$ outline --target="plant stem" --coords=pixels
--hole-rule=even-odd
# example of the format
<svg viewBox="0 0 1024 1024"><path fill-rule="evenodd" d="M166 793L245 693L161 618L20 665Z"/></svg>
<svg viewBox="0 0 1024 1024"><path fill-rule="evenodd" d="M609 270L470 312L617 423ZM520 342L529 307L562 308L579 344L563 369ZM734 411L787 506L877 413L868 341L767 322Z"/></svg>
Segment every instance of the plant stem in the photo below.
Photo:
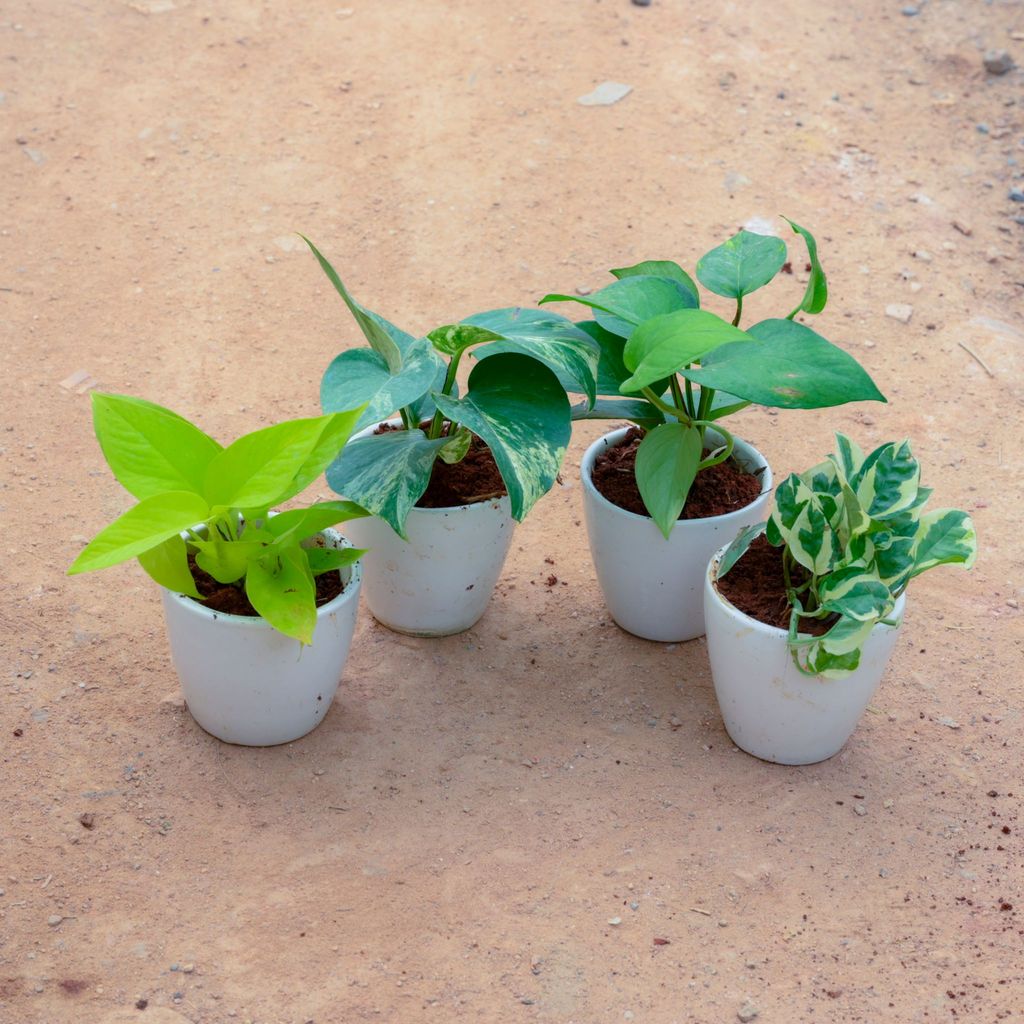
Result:
<svg viewBox="0 0 1024 1024"><path fill-rule="evenodd" d="M692 382L688 379L684 379L685 393L685 399L687 411L691 418L696 418L696 407L693 390Z"/></svg>
<svg viewBox="0 0 1024 1024"><path fill-rule="evenodd" d="M640 390L645 398L652 404L662 412L684 423L689 423L690 419L684 410L671 405L663 400L649 387L645 387Z"/></svg>
<svg viewBox="0 0 1024 1024"><path fill-rule="evenodd" d="M441 393L445 395L449 395L454 384L459 363L462 355L462 350L454 354L450 359ZM443 413L437 409L432 419L427 435L430 440L437 440L441 435L444 419Z"/></svg>
<svg viewBox="0 0 1024 1024"><path fill-rule="evenodd" d="M673 402L678 409L686 411L689 416L690 410L687 406L680 385L678 376L674 372L670 378L670 387L673 398Z"/></svg>
<svg viewBox="0 0 1024 1024"><path fill-rule="evenodd" d="M743 305L743 298L741 294L737 299L737 306L735 315L731 325L738 326L741 317Z"/></svg>

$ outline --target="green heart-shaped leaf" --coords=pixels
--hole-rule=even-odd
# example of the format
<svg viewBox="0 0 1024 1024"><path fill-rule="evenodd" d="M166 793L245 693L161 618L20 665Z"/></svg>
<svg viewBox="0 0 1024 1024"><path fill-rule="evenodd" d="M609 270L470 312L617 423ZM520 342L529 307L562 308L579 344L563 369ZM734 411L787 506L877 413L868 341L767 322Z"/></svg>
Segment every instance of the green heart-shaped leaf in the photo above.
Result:
<svg viewBox="0 0 1024 1024"><path fill-rule="evenodd" d="M675 261L665 260L646 260L629 267L611 269L610 274L619 279L636 276L648 276L664 278L673 280L682 285L691 295L693 302L693 308L698 308L700 304L697 286L690 276Z"/></svg>
<svg viewBox="0 0 1024 1024"><path fill-rule="evenodd" d="M188 553L186 543L180 534L175 534L160 544L138 555L138 561L150 577L156 582L169 590L195 598L200 599L188 562Z"/></svg>
<svg viewBox="0 0 1024 1024"><path fill-rule="evenodd" d="M640 275L626 277L603 288L590 297L584 297L561 294L548 295L541 300L541 304L556 301L572 301L591 307L595 312L595 318L599 325L612 333L628 338L637 325L653 317L679 309L694 308L698 305L692 293L686 286L675 280Z"/></svg>
<svg viewBox="0 0 1024 1024"><path fill-rule="evenodd" d="M684 376L704 386L724 390L743 399L770 407L789 408L824 408L862 400L886 401L866 372L851 356L804 325L786 319L770 319L748 328L746 333L754 338L756 342L724 346L715 352L712 365L678 371Z"/></svg>
<svg viewBox="0 0 1024 1024"><path fill-rule="evenodd" d="M207 466L222 448L218 443L176 413L150 402L132 397L94 392L92 402L95 431L105 458L118 481L136 498L142 499L169 491L190 491L201 494Z"/></svg>
<svg viewBox="0 0 1024 1024"><path fill-rule="evenodd" d="M646 508L660 530L667 539L677 521L697 473L702 453L702 438L700 430L677 422L667 422L646 434L637 451L635 466L636 481Z"/></svg>
<svg viewBox="0 0 1024 1024"><path fill-rule="evenodd" d="M708 289L718 295L738 299L754 291L771 281L782 267L786 259L786 246L782 240L774 236L761 235L742 230L726 242L705 254L697 263L696 270L698 280Z"/></svg>
<svg viewBox="0 0 1024 1024"><path fill-rule="evenodd" d="M751 342L745 333L707 310L685 309L653 317L635 330L626 343L623 353L624 365L632 371L632 375L620 385L622 393L637 392L646 386L676 373L721 346L730 343L746 346Z"/></svg>
<svg viewBox="0 0 1024 1024"><path fill-rule="evenodd" d="M306 554L296 545L252 562L245 577L245 593L255 610L275 629L306 644L311 644L316 623L316 587Z"/></svg>
<svg viewBox="0 0 1024 1024"><path fill-rule="evenodd" d="M100 532L82 551L67 572L73 574L105 568L136 557L187 529L205 521L210 513L210 508L204 499L190 491L169 492L144 499Z"/></svg>
<svg viewBox="0 0 1024 1024"><path fill-rule="evenodd" d="M785 218L794 231L804 239L808 252L808 258L811 265L810 276L803 298L796 308L789 314L788 319L792 319L798 312L803 311L813 314L820 313L826 307L828 296L827 280L818 257L816 240L810 232L788 218Z"/></svg>

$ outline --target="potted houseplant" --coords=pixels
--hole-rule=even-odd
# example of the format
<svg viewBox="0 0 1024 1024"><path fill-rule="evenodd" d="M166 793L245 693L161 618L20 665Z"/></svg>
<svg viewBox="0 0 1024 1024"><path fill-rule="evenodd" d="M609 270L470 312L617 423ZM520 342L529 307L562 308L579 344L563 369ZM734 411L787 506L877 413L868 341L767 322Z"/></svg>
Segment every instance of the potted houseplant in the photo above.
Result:
<svg viewBox="0 0 1024 1024"><path fill-rule="evenodd" d="M477 315L415 338L355 301L327 259L306 239L308 245L354 317L370 346L342 351L328 366L321 385L321 405L326 412L365 406L357 425L362 428L326 472L332 489L374 514L349 529L354 542L369 549L365 560L365 596L369 609L381 623L399 632L424 636L450 635L470 628L484 613L510 545L514 525L555 482L571 433L571 406L559 377L594 400L598 351L591 338L562 317L540 310L503 309ZM463 356L471 350L481 357L469 375L466 394L459 396L456 376Z"/></svg>
<svg viewBox="0 0 1024 1024"><path fill-rule="evenodd" d="M320 475L348 439L359 411L289 421L247 434L225 448L188 421L165 408L137 398L99 393L93 395L94 427L104 455L116 479L139 501L84 547L68 571L72 574L105 568L135 558L161 587L172 656L190 712L203 729L226 742L260 746L289 742L311 731L327 713L337 688L354 630L360 585L359 552L329 527L367 514L350 502L328 501L274 514L272 508L295 496Z"/></svg>
<svg viewBox="0 0 1024 1024"><path fill-rule="evenodd" d="M859 400L886 401L855 359L794 318L798 313L820 313L827 301L827 286L812 234L790 222L807 244L810 276L804 295L786 317L766 319L741 330L744 297L769 283L786 264L787 252L783 239L742 231L698 260L695 276L709 291L736 301L731 322L701 308L697 285L677 263L660 259L610 271L616 280L591 296L547 295L541 303L572 300L592 307L595 319L578 324L600 345L598 396L591 409L577 409L577 418L619 418L637 424L605 434L586 451L581 470L588 536L600 584L613 619L628 632L657 641L685 641L703 634L702 575L711 554L741 528L764 520L773 482L762 453L733 435L722 420L753 403L787 409L821 408Z"/></svg>
<svg viewBox="0 0 1024 1024"><path fill-rule="evenodd" d="M814 763L834 755L846 742L879 683L901 628L907 584L923 572L941 564L973 565L977 552L973 523L967 513L951 509L925 510L932 489L920 486L920 469L907 441L882 445L866 457L852 440L838 433L836 453L806 472L788 477L776 489L774 507L768 522L751 527L713 557L706 573L704 592L708 647L716 695L729 734L738 746L761 759L787 764Z"/></svg>

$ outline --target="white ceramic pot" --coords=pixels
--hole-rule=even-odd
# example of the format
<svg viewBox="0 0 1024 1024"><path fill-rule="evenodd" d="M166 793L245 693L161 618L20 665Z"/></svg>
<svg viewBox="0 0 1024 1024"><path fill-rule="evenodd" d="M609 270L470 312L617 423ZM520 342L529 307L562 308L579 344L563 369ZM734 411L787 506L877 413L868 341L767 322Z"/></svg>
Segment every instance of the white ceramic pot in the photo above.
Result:
<svg viewBox="0 0 1024 1024"><path fill-rule="evenodd" d="M902 627L905 598L900 596L892 614L898 626L876 625L865 642L859 668L848 677L837 679L802 675L793 662L786 631L754 620L726 600L715 586L715 575L724 546L712 559L703 579L708 650L716 696L729 735L738 747L763 760L790 765L812 764L834 756L849 739L879 684Z"/></svg>
<svg viewBox="0 0 1024 1024"><path fill-rule="evenodd" d="M455 634L471 628L484 613L498 579L511 544L515 524L508 497L447 508L412 508L406 522L407 543L389 525L374 516L347 522L346 534L357 547L368 549L363 558L365 579L364 590L367 606L377 620L392 630L414 636L435 637ZM364 437L377 428L371 427L355 436Z"/></svg>
<svg viewBox="0 0 1024 1024"><path fill-rule="evenodd" d="M704 635L703 582L709 558L723 544L731 541L741 529L765 520L772 492L772 476L765 460L755 448L737 439L735 445L735 459L750 472L763 468L761 495L748 507L720 516L676 522L667 541L652 519L623 509L603 497L593 484L592 471L597 456L620 443L630 428L622 428L602 436L586 450L581 466L585 518L592 557L607 607L616 623L629 632L646 639L664 642L681 642ZM713 444L720 436L709 429L708 435Z"/></svg>
<svg viewBox="0 0 1024 1024"><path fill-rule="evenodd" d="M273 629L261 618L219 613L184 595L163 590L163 602L173 661L190 714L205 731L226 742L250 746L269 746L293 741L312 731L324 718L336 693L354 634L361 580L360 563L340 570L345 586L341 594L318 609L312 644L308 646ZM328 547L352 546L335 531L322 532Z"/></svg>

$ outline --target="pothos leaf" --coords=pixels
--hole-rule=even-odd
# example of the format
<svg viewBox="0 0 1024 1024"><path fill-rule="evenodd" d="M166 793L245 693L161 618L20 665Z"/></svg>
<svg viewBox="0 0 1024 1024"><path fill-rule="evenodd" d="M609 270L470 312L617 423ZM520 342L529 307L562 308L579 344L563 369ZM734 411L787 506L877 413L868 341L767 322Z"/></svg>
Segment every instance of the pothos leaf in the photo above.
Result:
<svg viewBox="0 0 1024 1024"><path fill-rule="evenodd" d="M702 454L702 435L699 429L676 422L666 422L646 434L637 451L635 465L636 482L647 510L663 535L668 539L677 521L697 473Z"/></svg>
<svg viewBox="0 0 1024 1024"><path fill-rule="evenodd" d="M827 303L828 295L827 281L818 257L816 240L809 231L788 218L784 218L794 231L804 239L808 252L808 259L811 265L809 280L802 300L787 318L791 320L800 311L816 314L823 311Z"/></svg>
<svg viewBox="0 0 1024 1024"><path fill-rule="evenodd" d="M709 290L721 296L739 299L771 281L783 266L786 258L786 245L780 238L757 234L742 230L725 242L705 254L696 264L697 279Z"/></svg>
<svg viewBox="0 0 1024 1024"><path fill-rule="evenodd" d="M766 523L759 523L748 527L741 531L724 552L718 564L716 575L718 579L724 578L747 551L754 540L765 532Z"/></svg>
<svg viewBox="0 0 1024 1024"><path fill-rule="evenodd" d="M550 489L556 479L571 433L570 413L568 400L554 373L537 360L520 354L502 354L483 359L471 372L465 397L460 399L435 393L436 406L450 419L466 426L488 444L508 492L513 518L521 520L537 500Z"/></svg>

